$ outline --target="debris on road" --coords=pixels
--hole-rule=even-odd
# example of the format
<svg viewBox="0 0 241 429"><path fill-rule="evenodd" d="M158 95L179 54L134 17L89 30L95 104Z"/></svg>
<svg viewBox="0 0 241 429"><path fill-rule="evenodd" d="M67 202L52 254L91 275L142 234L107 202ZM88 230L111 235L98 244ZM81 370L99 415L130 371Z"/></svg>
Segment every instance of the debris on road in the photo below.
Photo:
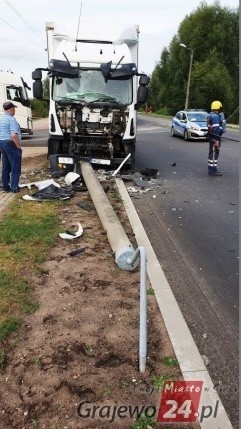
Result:
<svg viewBox="0 0 241 429"><path fill-rule="evenodd" d="M68 253L69 256L74 256L78 254L83 253L85 249L84 247L80 247L82 248L78 248Z"/></svg>
<svg viewBox="0 0 241 429"><path fill-rule="evenodd" d="M47 187L47 186L54 185L57 187L61 187L60 186L54 179L48 179L39 181L25 183L23 184L19 184L19 187L22 188L27 187L31 192L31 187L34 186L41 190Z"/></svg>
<svg viewBox="0 0 241 429"><path fill-rule="evenodd" d="M57 184L58 186L54 185L56 184L52 184L42 189L31 195L24 195L22 198L27 201L32 201L53 200L57 200L55 199L65 200L70 198L74 195L74 191L72 187L73 186L68 186L62 187Z"/></svg>
<svg viewBox="0 0 241 429"><path fill-rule="evenodd" d="M76 180L80 178L80 175L76 173L72 172L70 172L66 174L65 179L65 183L69 186L73 184Z"/></svg>
<svg viewBox="0 0 241 429"><path fill-rule="evenodd" d="M141 175L145 177L146 178L155 178L157 176L158 172L158 170L157 169L149 168L145 168L145 169L140 171Z"/></svg>
<svg viewBox="0 0 241 429"><path fill-rule="evenodd" d="M63 239L67 239L69 240L74 239L80 237L83 233L83 229L82 225L78 222L78 231L74 232L71 231L67 231L63 233L59 233L59 237Z"/></svg>
<svg viewBox="0 0 241 429"><path fill-rule="evenodd" d="M94 205L89 203L85 201L80 201L76 203L76 205L84 210L89 212L93 210L94 210Z"/></svg>

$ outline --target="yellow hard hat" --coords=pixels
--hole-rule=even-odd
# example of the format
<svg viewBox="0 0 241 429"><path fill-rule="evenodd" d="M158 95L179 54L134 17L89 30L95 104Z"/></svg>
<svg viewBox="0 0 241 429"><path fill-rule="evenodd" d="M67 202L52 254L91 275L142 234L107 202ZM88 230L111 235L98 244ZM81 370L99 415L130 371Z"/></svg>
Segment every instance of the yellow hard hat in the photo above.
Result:
<svg viewBox="0 0 241 429"><path fill-rule="evenodd" d="M213 101L211 105L211 110L218 110L222 108L223 107L221 102L219 101Z"/></svg>

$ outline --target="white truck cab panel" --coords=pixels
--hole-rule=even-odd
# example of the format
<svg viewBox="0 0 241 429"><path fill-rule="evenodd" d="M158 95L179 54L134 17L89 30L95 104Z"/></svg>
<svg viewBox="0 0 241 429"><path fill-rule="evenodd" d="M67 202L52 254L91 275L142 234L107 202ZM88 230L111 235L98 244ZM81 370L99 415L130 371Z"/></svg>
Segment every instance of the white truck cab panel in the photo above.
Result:
<svg viewBox="0 0 241 429"><path fill-rule="evenodd" d="M28 98L27 89L27 85L22 78L10 72L0 70L0 111L1 115L4 112L2 107L3 103L7 101L11 101L17 106L15 114L15 117L19 124L21 129L22 133L32 134L33 130L32 123L32 114L30 102Z"/></svg>

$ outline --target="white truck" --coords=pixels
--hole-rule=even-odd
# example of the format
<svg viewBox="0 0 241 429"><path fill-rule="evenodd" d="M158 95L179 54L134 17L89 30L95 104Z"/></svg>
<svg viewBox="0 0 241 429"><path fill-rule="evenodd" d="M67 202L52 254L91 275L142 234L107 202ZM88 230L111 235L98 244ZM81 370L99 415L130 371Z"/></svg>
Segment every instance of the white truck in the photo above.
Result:
<svg viewBox="0 0 241 429"><path fill-rule="evenodd" d="M4 71L0 70L0 106L1 110L0 113L3 114L4 112L2 106L4 102L8 101L12 101L17 107L15 114L15 117L19 124L22 132L30 135L33 134L32 118L32 114L30 101L28 97L27 89L29 90L31 89L23 79L23 78L15 74L10 71Z"/></svg>
<svg viewBox="0 0 241 429"><path fill-rule="evenodd" d="M47 41L48 68L38 68L32 73L34 98L43 99L42 71L47 71L49 79L49 126L48 155L53 174L63 174L74 169L76 161L85 159L94 164L119 165L130 154L129 159L125 162L130 164L134 162L136 136L136 115L138 105L146 102L147 97L149 78L146 74L138 73L138 50L139 30L138 26L129 27L116 39L106 38L89 38L86 33L81 37L72 37L56 32L54 23L50 22L46 24Z"/></svg>

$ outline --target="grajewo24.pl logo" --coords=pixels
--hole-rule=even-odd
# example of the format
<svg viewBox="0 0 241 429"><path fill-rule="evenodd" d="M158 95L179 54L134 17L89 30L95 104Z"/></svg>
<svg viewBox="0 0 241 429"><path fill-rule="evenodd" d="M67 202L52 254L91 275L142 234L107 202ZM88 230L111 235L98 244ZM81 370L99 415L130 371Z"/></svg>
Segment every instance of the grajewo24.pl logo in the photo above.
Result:
<svg viewBox="0 0 241 429"><path fill-rule="evenodd" d="M163 386L159 408L157 413L157 407L154 405L147 405L133 406L124 404L122 405L114 405L92 404L89 401L80 403L77 409L78 416L85 419L103 419L113 423L118 418L123 419L125 418L138 420L142 416L156 418L157 422L169 423L173 422L195 422L198 417L200 422L210 417L214 418L217 416L219 401L217 401L214 408L211 406L203 406L199 411L199 406L203 382L201 381L166 381Z"/></svg>

